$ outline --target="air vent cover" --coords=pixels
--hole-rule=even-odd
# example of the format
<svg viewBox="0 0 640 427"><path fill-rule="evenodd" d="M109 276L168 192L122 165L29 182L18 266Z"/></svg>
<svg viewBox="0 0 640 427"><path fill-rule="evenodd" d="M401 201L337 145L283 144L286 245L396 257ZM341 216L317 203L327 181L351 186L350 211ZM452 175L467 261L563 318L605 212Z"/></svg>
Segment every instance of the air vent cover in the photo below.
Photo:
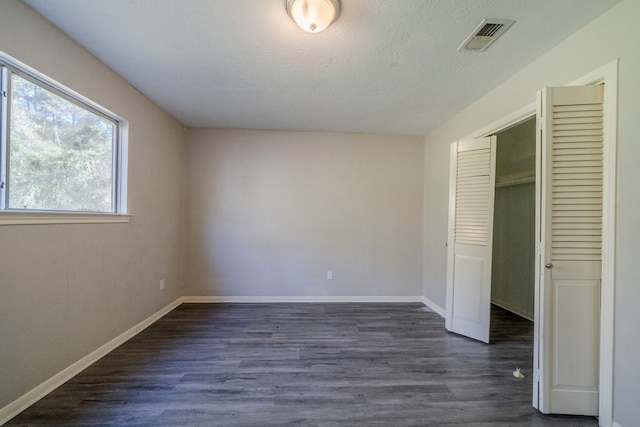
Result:
<svg viewBox="0 0 640 427"><path fill-rule="evenodd" d="M513 25L515 21L503 19L490 19L488 18L483 20L480 24L464 42L459 46L458 51L467 50L481 52L485 50L499 38L509 27Z"/></svg>

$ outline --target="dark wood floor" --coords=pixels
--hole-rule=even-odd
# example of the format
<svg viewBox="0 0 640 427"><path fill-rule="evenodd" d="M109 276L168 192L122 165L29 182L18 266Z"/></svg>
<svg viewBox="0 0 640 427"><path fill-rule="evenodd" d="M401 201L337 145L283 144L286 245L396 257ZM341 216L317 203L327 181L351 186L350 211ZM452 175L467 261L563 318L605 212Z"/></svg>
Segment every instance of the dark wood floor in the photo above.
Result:
<svg viewBox="0 0 640 427"><path fill-rule="evenodd" d="M532 324L495 308L491 345L483 344L445 332L442 319L419 304L350 304L184 304L10 421L7 425L267 426L283 425L326 426L597 426L595 418L540 415L531 406ZM511 375L515 367L521 367L528 378L520 380Z"/></svg>

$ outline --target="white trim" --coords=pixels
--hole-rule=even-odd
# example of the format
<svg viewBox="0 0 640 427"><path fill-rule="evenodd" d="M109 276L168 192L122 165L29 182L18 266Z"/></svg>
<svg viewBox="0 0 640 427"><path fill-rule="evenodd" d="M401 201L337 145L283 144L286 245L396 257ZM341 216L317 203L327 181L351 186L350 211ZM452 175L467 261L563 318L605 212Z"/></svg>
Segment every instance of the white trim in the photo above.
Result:
<svg viewBox="0 0 640 427"><path fill-rule="evenodd" d="M539 340L542 323L540 313L540 302L542 297L540 281L543 267L542 255L541 232L542 234L540 211L544 202L541 196L542 192L542 145L541 141L543 128L537 124L542 124L542 119L540 116L542 112L542 100L541 93L539 90L536 94L535 110L536 128L535 142L536 146L536 164L535 174L537 179L535 181L535 206L534 210L535 222L534 228L535 238L534 281L534 331L533 354L533 370L534 376L532 390L532 406L540 411L540 394L541 386L544 385L543 380L542 372L540 368L541 340Z"/></svg>
<svg viewBox="0 0 640 427"><path fill-rule="evenodd" d="M0 410L0 425L5 423L47 395L98 360L143 330L174 309L182 303L182 298L178 298L173 302L113 339L79 360L9 404Z"/></svg>
<svg viewBox="0 0 640 427"><path fill-rule="evenodd" d="M612 425L612 427L622 427L621 425L616 422L613 422Z"/></svg>
<svg viewBox="0 0 640 427"><path fill-rule="evenodd" d="M442 317L443 319L446 318L446 310L428 298L423 296L421 300L422 303L434 312Z"/></svg>
<svg viewBox="0 0 640 427"><path fill-rule="evenodd" d="M450 142L449 177L449 194L448 219L447 242L447 265L445 303L445 329L450 330L451 328L453 313L452 309L453 305L453 282L455 238L455 191L457 176L458 142Z"/></svg>
<svg viewBox="0 0 640 427"><path fill-rule="evenodd" d="M423 296L185 296L181 298L183 303L414 303L416 302L423 303Z"/></svg>
<svg viewBox="0 0 640 427"><path fill-rule="evenodd" d="M511 128L536 115L536 103L534 102L528 104L512 113L499 119L484 127L466 136L462 140L482 138Z"/></svg>
<svg viewBox="0 0 640 427"><path fill-rule="evenodd" d="M128 214L80 213L58 212L37 212L15 211L6 211L0 211L0 226L5 225L29 225L52 224L76 224L119 223L129 223L132 215Z"/></svg>
<svg viewBox="0 0 640 427"><path fill-rule="evenodd" d="M117 164L117 172L115 177L117 188L115 193L117 198L116 203L116 211L121 214L128 214L128 155L129 151L128 147L129 123L126 119L121 119L118 124L119 142L117 152L118 159Z"/></svg>
<svg viewBox="0 0 640 427"><path fill-rule="evenodd" d="M6 207L6 194L7 188L6 184L7 180L7 162L5 161L7 154L7 137L8 132L4 131L7 127L7 118L8 114L5 113L9 105L8 100L8 96L3 95L8 92L8 71L6 67L0 67L0 92L1 90L0 97L1 98L0 105L0 209L4 210Z"/></svg>

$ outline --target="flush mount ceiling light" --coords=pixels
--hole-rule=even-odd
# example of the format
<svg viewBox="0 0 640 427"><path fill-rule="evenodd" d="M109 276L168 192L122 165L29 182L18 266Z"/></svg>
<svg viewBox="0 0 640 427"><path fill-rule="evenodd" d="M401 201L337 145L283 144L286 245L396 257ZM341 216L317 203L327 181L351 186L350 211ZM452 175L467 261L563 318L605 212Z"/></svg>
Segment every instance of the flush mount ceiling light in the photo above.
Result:
<svg viewBox="0 0 640 427"><path fill-rule="evenodd" d="M338 17L340 10L340 4L339 0L287 0L286 6L288 14L302 30L312 33L317 33L322 31L328 27Z"/></svg>

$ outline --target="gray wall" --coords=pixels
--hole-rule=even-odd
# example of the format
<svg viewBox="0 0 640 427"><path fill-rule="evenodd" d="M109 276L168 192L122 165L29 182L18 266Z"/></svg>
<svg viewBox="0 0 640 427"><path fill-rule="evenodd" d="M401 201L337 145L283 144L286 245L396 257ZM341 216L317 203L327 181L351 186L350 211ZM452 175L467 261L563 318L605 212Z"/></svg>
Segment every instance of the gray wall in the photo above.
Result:
<svg viewBox="0 0 640 427"><path fill-rule="evenodd" d="M620 57L619 80L617 202L615 327L614 420L624 427L635 425L640 417L640 408L636 403L640 373L636 365L640 357L640 341L638 335L640 292L638 281L640 274L640 224L640 200L637 189L640 173L637 163L640 158L640 145L637 141L640 134L640 51L636 43L640 38L640 26L636 25L640 14L640 3L636 0L624 0L611 9L439 127L425 138L425 249L424 286L425 296L443 307L445 303L447 218L448 154L449 143L470 134L534 101L536 91L545 86L564 85Z"/></svg>
<svg viewBox="0 0 640 427"><path fill-rule="evenodd" d="M495 188L492 269L491 298L492 303L511 311L521 316L533 321L534 317L535 261L535 183Z"/></svg>
<svg viewBox="0 0 640 427"><path fill-rule="evenodd" d="M372 297L421 297L422 271L423 141L417 137L379 136L357 134L216 130L190 130L188 135L187 176L187 222L185 276L185 293L192 296L293 297L340 297L349 296ZM327 280L326 271L333 271L334 280Z"/></svg>
<svg viewBox="0 0 640 427"><path fill-rule="evenodd" d="M6 405L173 301L182 295L181 236L185 133L181 125L155 106L126 82L29 8L15 0L2 0L0 4L0 50L14 57L129 120L129 210L135 215L129 224L42 225L0 226L0 409ZM166 290L159 291L160 278L166 278Z"/></svg>
<svg viewBox="0 0 640 427"><path fill-rule="evenodd" d="M563 85L615 59L620 58L618 186L615 343L614 419L624 427L634 425L640 414L635 398L640 378L635 362L640 359L637 306L640 301L639 275L640 200L637 196L640 123L640 55L636 41L640 39L640 2L625 0L429 134L422 150L412 139L355 135L194 131L190 138L189 230L186 245L188 286L183 292L181 267L182 180L184 169L184 135L182 127L83 49L17 0L0 1L0 49L130 120L129 206L134 216L130 224L13 226L0 226L0 408L182 295L418 295L420 279L425 297L444 308L445 302L449 144L535 100L535 91L544 86ZM256 270L244 272L242 263L224 253L242 254L250 239L262 243L246 252ZM321 248L311 254L299 250L301 241ZM296 184L289 198L282 189L292 179ZM229 178L232 191L226 194L219 180ZM327 283L324 274L331 268L335 274L334 283ZM167 278L167 289L160 293L157 280ZM246 287L234 287L245 278L256 279ZM221 218L208 222L205 213L221 214ZM295 266L289 277L282 267ZM327 146L324 151L313 147L314 143ZM230 207L215 200L232 201ZM424 164L414 164L424 154ZM226 236L220 226L230 227Z"/></svg>

